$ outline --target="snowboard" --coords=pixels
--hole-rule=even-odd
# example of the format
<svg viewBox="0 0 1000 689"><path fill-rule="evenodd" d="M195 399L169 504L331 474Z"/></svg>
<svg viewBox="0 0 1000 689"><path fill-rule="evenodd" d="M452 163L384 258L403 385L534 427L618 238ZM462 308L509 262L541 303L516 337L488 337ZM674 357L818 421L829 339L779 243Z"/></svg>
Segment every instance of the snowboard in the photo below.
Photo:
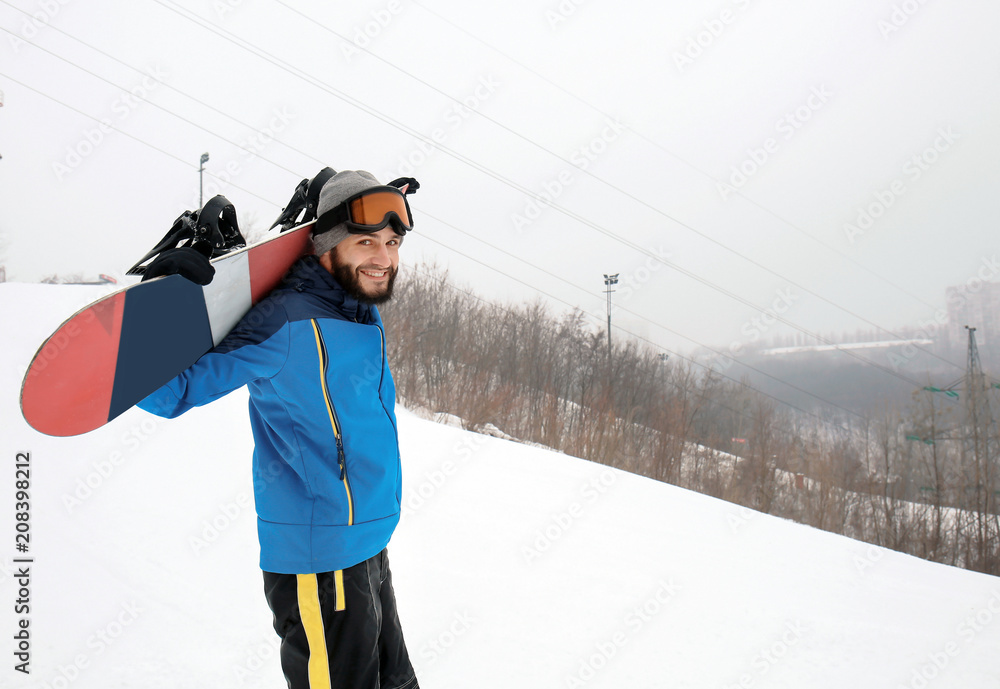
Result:
<svg viewBox="0 0 1000 689"><path fill-rule="evenodd" d="M70 317L39 347L28 368L21 387L20 403L23 416L31 427L50 436L74 436L99 428L136 404L180 373L220 342L250 309L274 289L294 262L306 251L314 221L277 233L259 242L211 259L216 273L209 284L201 286L178 275L157 277L120 289L88 305Z"/></svg>

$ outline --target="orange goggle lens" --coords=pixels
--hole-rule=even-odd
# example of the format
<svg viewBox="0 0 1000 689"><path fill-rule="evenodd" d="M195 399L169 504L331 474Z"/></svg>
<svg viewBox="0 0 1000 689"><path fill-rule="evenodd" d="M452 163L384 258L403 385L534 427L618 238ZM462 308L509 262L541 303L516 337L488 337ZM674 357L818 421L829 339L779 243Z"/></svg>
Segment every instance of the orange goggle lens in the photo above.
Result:
<svg viewBox="0 0 1000 689"><path fill-rule="evenodd" d="M365 194L348 202L348 221L355 225L374 229L383 227L389 222L390 214L394 212L406 229L412 228L412 222L404 195L395 190L387 190Z"/></svg>

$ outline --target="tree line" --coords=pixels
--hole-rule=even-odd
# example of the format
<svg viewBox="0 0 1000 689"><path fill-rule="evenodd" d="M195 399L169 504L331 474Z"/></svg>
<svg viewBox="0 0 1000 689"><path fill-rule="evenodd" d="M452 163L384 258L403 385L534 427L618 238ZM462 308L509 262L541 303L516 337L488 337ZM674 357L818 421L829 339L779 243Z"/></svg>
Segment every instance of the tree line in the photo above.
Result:
<svg viewBox="0 0 1000 689"><path fill-rule="evenodd" d="M650 345L624 339L607 340L607 332L593 328L579 310L555 315L541 302L510 306L489 302L454 284L446 272L434 266L420 265L401 271L393 300L380 308L387 328L388 353L401 403L455 415L472 431L496 427L510 436L840 534L943 563L1000 575L1000 525L997 518L997 430L983 417L971 431L961 418L944 419L948 412L919 394L907 409L887 409L865 420L836 418L792 408L740 381L690 360L669 359ZM933 438L946 425L952 438Z"/></svg>

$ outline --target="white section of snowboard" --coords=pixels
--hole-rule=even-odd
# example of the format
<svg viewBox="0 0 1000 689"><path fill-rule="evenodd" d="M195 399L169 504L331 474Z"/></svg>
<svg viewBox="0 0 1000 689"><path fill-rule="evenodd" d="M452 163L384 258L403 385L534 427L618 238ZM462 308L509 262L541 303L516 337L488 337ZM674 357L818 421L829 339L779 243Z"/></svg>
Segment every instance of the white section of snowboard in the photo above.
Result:
<svg viewBox="0 0 1000 689"><path fill-rule="evenodd" d="M229 333L252 306L252 298L249 268L249 253L244 251L226 257L214 263L216 272L210 284L203 286L204 295L213 337L213 345L218 345L225 336Z"/></svg>

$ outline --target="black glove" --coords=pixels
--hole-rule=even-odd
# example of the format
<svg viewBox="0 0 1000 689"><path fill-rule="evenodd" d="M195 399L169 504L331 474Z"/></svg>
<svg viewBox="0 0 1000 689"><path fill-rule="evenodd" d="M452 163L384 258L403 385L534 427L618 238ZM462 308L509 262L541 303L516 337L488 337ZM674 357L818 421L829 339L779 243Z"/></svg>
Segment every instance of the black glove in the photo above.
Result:
<svg viewBox="0 0 1000 689"><path fill-rule="evenodd" d="M142 281L157 277L177 274L199 285L207 285L212 281L215 271L208 257L193 247L181 247L165 251L155 258L144 271Z"/></svg>

